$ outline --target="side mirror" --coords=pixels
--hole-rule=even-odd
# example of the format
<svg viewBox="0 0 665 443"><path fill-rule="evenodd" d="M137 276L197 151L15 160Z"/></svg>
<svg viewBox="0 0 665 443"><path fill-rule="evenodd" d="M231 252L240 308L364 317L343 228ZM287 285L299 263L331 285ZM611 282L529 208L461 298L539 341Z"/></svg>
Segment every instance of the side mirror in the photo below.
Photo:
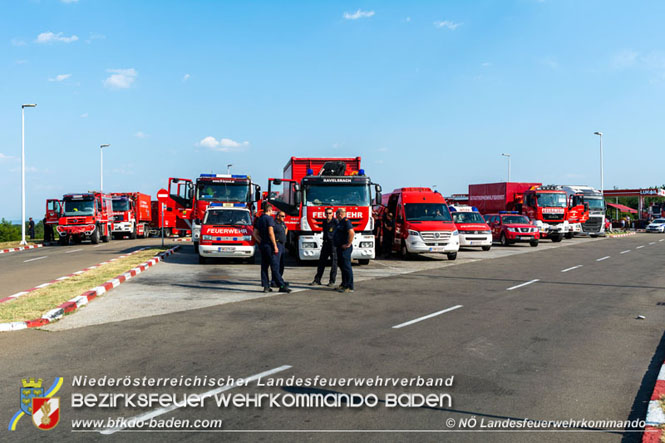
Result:
<svg viewBox="0 0 665 443"><path fill-rule="evenodd" d="M282 180L280 179L274 179L273 178L272 183L278 186L282 184Z"/></svg>
<svg viewBox="0 0 665 443"><path fill-rule="evenodd" d="M381 205L382 201L382 196L380 191L377 191L375 197L375 204L377 205Z"/></svg>
<svg viewBox="0 0 665 443"><path fill-rule="evenodd" d="M296 189L294 195L294 202L296 206L299 206L301 202L301 194L299 190L300 189Z"/></svg>

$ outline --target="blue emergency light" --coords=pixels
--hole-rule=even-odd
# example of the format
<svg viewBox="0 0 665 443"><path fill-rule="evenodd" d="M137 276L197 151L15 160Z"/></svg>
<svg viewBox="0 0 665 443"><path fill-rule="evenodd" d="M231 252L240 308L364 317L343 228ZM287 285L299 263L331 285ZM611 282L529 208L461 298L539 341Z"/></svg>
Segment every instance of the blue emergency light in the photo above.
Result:
<svg viewBox="0 0 665 443"><path fill-rule="evenodd" d="M230 177L235 178L248 178L248 176L246 175L233 175Z"/></svg>
<svg viewBox="0 0 665 443"><path fill-rule="evenodd" d="M450 206L448 207L450 212L456 212L457 210L454 206Z"/></svg>
<svg viewBox="0 0 665 443"><path fill-rule="evenodd" d="M212 203L208 206L213 207L223 207L223 204L221 203Z"/></svg>
<svg viewBox="0 0 665 443"><path fill-rule="evenodd" d="M234 207L245 207L248 205L245 203L236 203L235 202Z"/></svg>
<svg viewBox="0 0 665 443"><path fill-rule="evenodd" d="M216 174L200 174L200 177L203 178L216 177Z"/></svg>
<svg viewBox="0 0 665 443"><path fill-rule="evenodd" d="M312 169L310 168L308 168L306 172L306 175L313 175L314 173Z"/></svg>
<svg viewBox="0 0 665 443"><path fill-rule="evenodd" d="M499 214L519 214L519 212L517 211L499 211Z"/></svg>
<svg viewBox="0 0 665 443"><path fill-rule="evenodd" d="M359 169L358 174L358 175L363 176L365 175L365 173L364 169Z"/></svg>

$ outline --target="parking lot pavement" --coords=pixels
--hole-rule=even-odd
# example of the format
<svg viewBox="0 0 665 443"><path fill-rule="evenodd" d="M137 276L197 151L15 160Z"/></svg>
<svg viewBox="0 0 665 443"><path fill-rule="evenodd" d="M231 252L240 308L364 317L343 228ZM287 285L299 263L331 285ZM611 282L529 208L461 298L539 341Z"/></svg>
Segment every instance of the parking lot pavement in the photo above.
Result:
<svg viewBox="0 0 665 443"><path fill-rule="evenodd" d="M78 312L43 328L52 331L65 330L93 325L185 311L264 297L285 296L277 291L266 294L261 291L258 265L223 262L213 264L199 265L192 247L187 245L159 266L124 284L98 299ZM449 261L446 256L428 255L408 260L374 260L367 266L354 265L354 281L359 284L355 292L362 292L362 282L392 276L448 267L473 262L572 246L604 241L603 239L577 238L556 243L544 241L536 248L520 244L508 247L495 246L487 252L476 249L461 250L456 261ZM329 288L309 286L317 269L314 264L297 265L288 261L284 276L295 292L310 290L313 296L331 296L337 294ZM342 280L338 271L338 283ZM327 272L322 281L327 281Z"/></svg>

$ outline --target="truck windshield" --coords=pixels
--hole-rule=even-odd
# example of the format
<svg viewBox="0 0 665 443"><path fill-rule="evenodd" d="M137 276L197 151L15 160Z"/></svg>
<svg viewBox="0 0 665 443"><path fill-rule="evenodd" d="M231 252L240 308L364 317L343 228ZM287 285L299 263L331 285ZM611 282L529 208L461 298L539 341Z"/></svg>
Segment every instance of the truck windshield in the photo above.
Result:
<svg viewBox="0 0 665 443"><path fill-rule="evenodd" d="M251 225L250 215L248 211L240 210L214 210L207 212L203 223L210 225Z"/></svg>
<svg viewBox="0 0 665 443"><path fill-rule="evenodd" d="M346 206L370 206L370 193L368 184L350 185L322 185L314 184L305 186L305 201L307 206L321 206L325 205Z"/></svg>
<svg viewBox="0 0 665 443"><path fill-rule="evenodd" d="M599 198L591 198L587 196L585 198L585 202L589 203L588 204L590 209L605 209L605 207L603 199Z"/></svg>
<svg viewBox="0 0 665 443"><path fill-rule="evenodd" d="M64 205L64 216L70 216L94 215L94 200L65 200Z"/></svg>
<svg viewBox="0 0 665 443"><path fill-rule="evenodd" d="M480 223L484 224L485 221L481 214L476 212L453 212L452 215L455 223Z"/></svg>
<svg viewBox="0 0 665 443"><path fill-rule="evenodd" d="M112 200L113 211L118 212L130 211L130 206L129 201L128 199L116 199Z"/></svg>
<svg viewBox="0 0 665 443"><path fill-rule="evenodd" d="M407 221L452 221L451 215L446 205L439 203L414 203L410 204L405 204L405 215Z"/></svg>
<svg viewBox="0 0 665 443"><path fill-rule="evenodd" d="M528 218L524 216L503 216L502 219L503 224L531 224Z"/></svg>
<svg viewBox="0 0 665 443"><path fill-rule="evenodd" d="M566 193L537 193L538 207L566 207Z"/></svg>
<svg viewBox="0 0 665 443"><path fill-rule="evenodd" d="M205 182L197 184L197 192L196 196L197 200L228 202L244 202L248 201L249 193L250 191L249 184L245 183L240 184L228 183Z"/></svg>

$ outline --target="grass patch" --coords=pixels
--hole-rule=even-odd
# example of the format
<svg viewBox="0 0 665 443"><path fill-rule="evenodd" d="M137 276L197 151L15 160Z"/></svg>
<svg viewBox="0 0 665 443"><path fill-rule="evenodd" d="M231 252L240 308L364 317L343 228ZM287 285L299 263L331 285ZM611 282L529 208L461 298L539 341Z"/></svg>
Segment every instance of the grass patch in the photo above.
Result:
<svg viewBox="0 0 665 443"><path fill-rule="evenodd" d="M100 285L113 278L126 272L140 264L146 262L163 250L160 248L151 248L136 253L132 255L104 265L100 267L32 292L11 301L0 303L0 322L26 321L39 318L48 311L77 296L88 290Z"/></svg>
<svg viewBox="0 0 665 443"><path fill-rule="evenodd" d="M0 242L0 250L4 249L13 248L17 248L21 246L20 244L20 240L16 241L14 241ZM40 244L43 243L43 239L36 239L32 240L26 239L28 245Z"/></svg>

